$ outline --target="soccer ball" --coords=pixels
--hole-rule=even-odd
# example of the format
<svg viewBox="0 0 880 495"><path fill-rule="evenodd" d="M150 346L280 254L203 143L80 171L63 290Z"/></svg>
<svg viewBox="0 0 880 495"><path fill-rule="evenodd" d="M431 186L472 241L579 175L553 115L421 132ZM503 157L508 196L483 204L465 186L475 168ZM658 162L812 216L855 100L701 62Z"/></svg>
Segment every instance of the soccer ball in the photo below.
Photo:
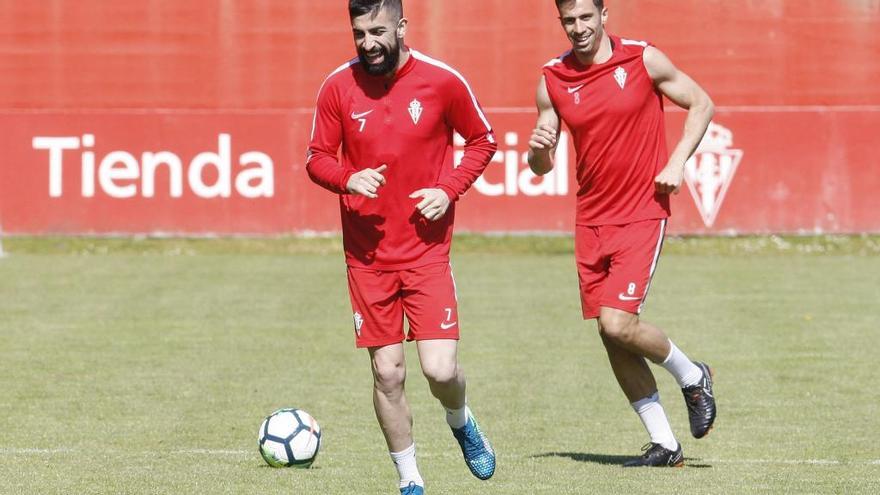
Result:
<svg viewBox="0 0 880 495"><path fill-rule="evenodd" d="M274 412L263 421L258 434L259 451L263 459L272 467L291 467L308 468L314 461L320 448L321 438L321 431L319 425L312 416L305 411L293 408L284 408Z"/></svg>

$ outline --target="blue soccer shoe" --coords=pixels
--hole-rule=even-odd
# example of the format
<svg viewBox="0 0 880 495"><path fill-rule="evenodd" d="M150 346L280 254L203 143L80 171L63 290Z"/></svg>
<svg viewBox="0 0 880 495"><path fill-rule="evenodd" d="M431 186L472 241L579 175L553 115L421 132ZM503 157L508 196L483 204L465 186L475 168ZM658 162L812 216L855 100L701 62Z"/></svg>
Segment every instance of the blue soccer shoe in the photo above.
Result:
<svg viewBox="0 0 880 495"><path fill-rule="evenodd" d="M410 482L407 487L400 488L401 495L424 495L424 488L418 485L414 482Z"/></svg>
<svg viewBox="0 0 880 495"><path fill-rule="evenodd" d="M473 475L479 479L486 480L492 477L494 473L496 465L496 457L493 449L487 438L483 433L470 410L468 409L468 418L466 424L461 428L452 428L453 434L460 446L466 463Z"/></svg>

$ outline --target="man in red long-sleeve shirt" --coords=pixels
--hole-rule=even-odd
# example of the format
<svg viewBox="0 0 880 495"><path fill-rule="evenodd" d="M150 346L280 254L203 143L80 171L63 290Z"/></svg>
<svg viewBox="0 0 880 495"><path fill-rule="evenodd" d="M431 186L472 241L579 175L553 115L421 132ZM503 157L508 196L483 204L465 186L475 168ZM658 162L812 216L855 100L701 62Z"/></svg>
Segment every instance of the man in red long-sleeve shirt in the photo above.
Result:
<svg viewBox="0 0 880 495"><path fill-rule="evenodd" d="M408 21L403 18L401 0L349 0L349 11L358 57L340 66L325 80L319 92L307 163L308 176L317 184L339 195L344 245L357 346L369 349L374 380L374 409L399 473L401 494L413 495L424 494L424 482L416 466L411 414L404 392L405 370L403 339L416 341L423 372L433 394L447 411L447 420L462 449L468 467L479 479L488 479L494 473L495 455L466 404L465 379L457 360L459 325L455 287L449 262L455 204L484 170L497 149L493 132L466 80L455 70L402 44ZM457 131L466 141L464 156L457 168L453 164L453 131ZM408 321L408 333L404 334L403 317Z"/></svg>

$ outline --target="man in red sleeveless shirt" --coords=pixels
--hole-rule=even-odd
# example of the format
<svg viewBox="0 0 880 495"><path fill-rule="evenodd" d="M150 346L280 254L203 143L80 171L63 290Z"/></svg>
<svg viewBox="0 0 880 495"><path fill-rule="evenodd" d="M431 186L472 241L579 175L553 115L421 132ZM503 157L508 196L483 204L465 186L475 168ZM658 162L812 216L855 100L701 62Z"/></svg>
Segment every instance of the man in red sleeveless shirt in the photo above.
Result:
<svg viewBox="0 0 880 495"><path fill-rule="evenodd" d="M466 404L465 377L458 364L457 349L460 328L455 287L449 260L455 202L481 174L498 148L491 128L466 80L454 69L402 44L408 22L403 16L401 0L349 0L349 13L358 56L332 72L320 88L306 169L313 181L339 196L350 296L353 309L356 346L369 349L374 381L374 409L400 477L400 493L407 495L423 495L424 483L416 464L410 409L404 393L405 370L403 340L416 340L421 366L432 393L446 410L446 419L473 475L486 480L495 472L495 454ZM453 130L466 140L464 155L458 167L453 166ZM408 323L408 334L404 334L404 315Z"/></svg>
<svg viewBox="0 0 880 495"><path fill-rule="evenodd" d="M562 121L570 129L577 155L576 259L584 319L598 319L598 328L618 383L642 421L651 439L644 454L623 466L682 466L684 457L659 400L656 384L646 358L670 371L682 389L689 414L691 432L696 439L705 436L712 427L716 412L710 368L703 363L690 361L660 329L639 319L661 251L669 209L669 193L677 192L682 182L684 165L698 145L712 117L714 107L708 95L691 78L676 68L663 53L647 42L620 38L607 33L604 28L608 13L602 0L556 0L560 20L573 49L545 64L537 92L538 120L530 140L529 166L538 175L549 173ZM663 111L663 95L688 112L683 137L669 156L666 150Z"/></svg>

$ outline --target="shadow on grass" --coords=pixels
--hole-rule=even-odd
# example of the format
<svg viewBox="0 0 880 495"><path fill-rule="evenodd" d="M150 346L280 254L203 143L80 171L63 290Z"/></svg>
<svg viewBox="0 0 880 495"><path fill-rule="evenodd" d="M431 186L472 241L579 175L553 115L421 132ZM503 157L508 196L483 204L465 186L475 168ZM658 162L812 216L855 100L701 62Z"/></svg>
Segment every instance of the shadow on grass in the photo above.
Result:
<svg viewBox="0 0 880 495"><path fill-rule="evenodd" d="M542 454L534 455L533 458L539 458L556 457L567 458L579 462L584 462L607 465L621 465L625 462L632 459L633 456L585 453L565 452L549 452Z"/></svg>
<svg viewBox="0 0 880 495"><path fill-rule="evenodd" d="M625 462L634 458L635 456L586 453L566 452L550 452L531 456L533 458L543 458L554 457L567 458L579 462L607 465L621 465ZM694 461L702 461L698 458L689 458L685 457L685 467L694 468L711 468L712 464L698 463Z"/></svg>

